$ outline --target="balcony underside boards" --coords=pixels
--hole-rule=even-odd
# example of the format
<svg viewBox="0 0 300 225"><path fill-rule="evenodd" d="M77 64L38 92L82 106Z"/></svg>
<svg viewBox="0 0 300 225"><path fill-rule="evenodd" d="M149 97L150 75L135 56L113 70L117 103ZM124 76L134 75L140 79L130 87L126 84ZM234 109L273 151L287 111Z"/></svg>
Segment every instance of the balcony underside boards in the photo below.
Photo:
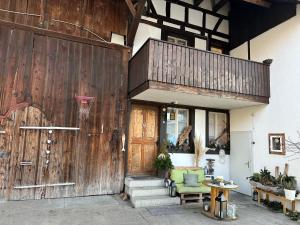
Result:
<svg viewBox="0 0 300 225"><path fill-rule="evenodd" d="M160 82L148 81L134 90L130 94L130 98L134 100L138 100L154 102L165 103L169 104L171 103L175 103L179 105L187 105L191 106L213 108L226 109L230 110L231 109L248 107L266 104L270 103L269 102L269 98L265 97L256 96L225 92L198 88L179 85L168 84Z"/></svg>
<svg viewBox="0 0 300 225"><path fill-rule="evenodd" d="M181 104L208 107L217 107L227 109L245 107L264 104L268 104L270 96L270 65L262 63L245 60L188 47L174 44L158 40L149 39L129 62L129 93L131 98L134 99L168 103L177 101Z"/></svg>

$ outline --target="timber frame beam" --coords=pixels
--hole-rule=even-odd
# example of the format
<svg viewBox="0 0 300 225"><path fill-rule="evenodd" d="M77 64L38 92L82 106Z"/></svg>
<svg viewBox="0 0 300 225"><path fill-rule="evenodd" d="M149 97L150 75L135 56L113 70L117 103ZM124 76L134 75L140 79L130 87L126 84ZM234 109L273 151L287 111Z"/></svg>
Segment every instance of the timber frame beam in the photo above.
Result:
<svg viewBox="0 0 300 225"><path fill-rule="evenodd" d="M139 23L141 19L142 13L143 13L146 1L147 0L140 0L134 4L135 8L134 6L132 9L133 4L131 1L132 0L125 0L128 6L129 4L131 9L131 11L130 9L132 15L133 15L128 31L127 46L128 44L131 48L133 45L134 40L138 27ZM134 11L133 9L134 8Z"/></svg>

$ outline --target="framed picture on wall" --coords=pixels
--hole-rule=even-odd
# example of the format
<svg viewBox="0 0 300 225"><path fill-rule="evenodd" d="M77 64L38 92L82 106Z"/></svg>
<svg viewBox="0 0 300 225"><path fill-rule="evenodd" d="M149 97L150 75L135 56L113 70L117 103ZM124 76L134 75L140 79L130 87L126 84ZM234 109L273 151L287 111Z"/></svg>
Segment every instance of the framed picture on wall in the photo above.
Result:
<svg viewBox="0 0 300 225"><path fill-rule="evenodd" d="M269 153L272 154L284 155L286 154L285 145L285 134L283 133L270 133L269 136Z"/></svg>

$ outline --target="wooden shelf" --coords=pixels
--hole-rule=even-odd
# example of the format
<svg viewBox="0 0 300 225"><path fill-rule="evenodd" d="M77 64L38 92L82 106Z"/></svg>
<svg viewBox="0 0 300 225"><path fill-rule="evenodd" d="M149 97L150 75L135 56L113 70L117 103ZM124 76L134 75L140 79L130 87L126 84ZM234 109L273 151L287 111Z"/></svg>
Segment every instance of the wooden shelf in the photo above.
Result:
<svg viewBox="0 0 300 225"><path fill-rule="evenodd" d="M258 204L261 204L262 194L264 194L267 196L265 197L268 201L271 196L274 200L280 201L283 206L283 213L286 214L287 210L287 203L290 202L292 206L292 211L295 211L296 205L296 201L300 201L300 199L291 200L287 199L283 196L279 195L277 195L274 193L257 188L254 188L254 190L258 192Z"/></svg>

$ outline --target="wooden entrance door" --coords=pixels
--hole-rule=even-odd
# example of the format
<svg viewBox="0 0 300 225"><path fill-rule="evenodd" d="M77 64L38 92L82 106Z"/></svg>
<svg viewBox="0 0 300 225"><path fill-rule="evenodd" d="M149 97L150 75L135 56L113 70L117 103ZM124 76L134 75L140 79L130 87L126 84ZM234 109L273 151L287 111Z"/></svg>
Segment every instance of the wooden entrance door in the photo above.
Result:
<svg viewBox="0 0 300 225"><path fill-rule="evenodd" d="M155 170L153 166L154 161L157 155L158 128L158 108L149 106L142 106L134 105L132 108L130 117L129 140L128 163L128 174L134 175L143 174L154 174Z"/></svg>

